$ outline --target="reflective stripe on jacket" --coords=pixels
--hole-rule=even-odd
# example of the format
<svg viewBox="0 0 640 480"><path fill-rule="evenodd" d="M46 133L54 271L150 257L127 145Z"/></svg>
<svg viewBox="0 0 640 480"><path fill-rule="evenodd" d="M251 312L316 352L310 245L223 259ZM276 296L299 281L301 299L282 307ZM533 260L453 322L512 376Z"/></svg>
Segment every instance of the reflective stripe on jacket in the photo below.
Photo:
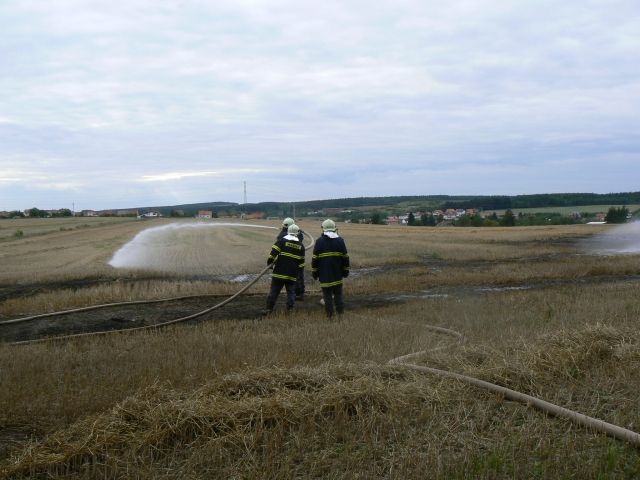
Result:
<svg viewBox="0 0 640 480"><path fill-rule="evenodd" d="M315 244L312 259L312 273L317 273L322 288L326 288L342 284L344 274L348 273L350 264L349 257L344 240L338 236L332 238L324 234L318 238Z"/></svg>
<svg viewBox="0 0 640 480"><path fill-rule="evenodd" d="M267 263L268 264L275 262L272 277L287 281L296 281L299 270L304 269L305 251L304 247L300 241L288 239L283 237L276 242L272 247Z"/></svg>

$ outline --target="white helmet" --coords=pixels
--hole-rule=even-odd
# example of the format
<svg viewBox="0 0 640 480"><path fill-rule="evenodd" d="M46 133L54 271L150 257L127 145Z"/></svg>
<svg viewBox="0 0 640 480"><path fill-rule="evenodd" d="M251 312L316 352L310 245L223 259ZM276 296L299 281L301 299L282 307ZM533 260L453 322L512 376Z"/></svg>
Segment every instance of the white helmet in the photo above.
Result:
<svg viewBox="0 0 640 480"><path fill-rule="evenodd" d="M290 235L295 235L297 236L300 230L298 226L294 224L291 224L288 228L287 233Z"/></svg>
<svg viewBox="0 0 640 480"><path fill-rule="evenodd" d="M294 224L294 220L292 218L288 217L283 220L282 225L284 227L288 227Z"/></svg>
<svg viewBox="0 0 640 480"><path fill-rule="evenodd" d="M335 232L336 230L336 226L334 221L330 219L326 219L326 220L322 222L322 228L324 232Z"/></svg>

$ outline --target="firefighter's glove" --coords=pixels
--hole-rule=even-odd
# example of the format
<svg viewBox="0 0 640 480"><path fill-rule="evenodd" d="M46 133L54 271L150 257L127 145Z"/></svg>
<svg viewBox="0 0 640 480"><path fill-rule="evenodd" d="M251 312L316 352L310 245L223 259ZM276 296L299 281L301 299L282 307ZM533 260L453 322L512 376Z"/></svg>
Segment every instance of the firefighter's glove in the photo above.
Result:
<svg viewBox="0 0 640 480"><path fill-rule="evenodd" d="M312 278L315 280L318 280L319 276L317 272L313 272L312 274Z"/></svg>
<svg viewBox="0 0 640 480"><path fill-rule="evenodd" d="M343 276L344 278L348 277L350 272L348 271L350 270L346 270L343 272Z"/></svg>

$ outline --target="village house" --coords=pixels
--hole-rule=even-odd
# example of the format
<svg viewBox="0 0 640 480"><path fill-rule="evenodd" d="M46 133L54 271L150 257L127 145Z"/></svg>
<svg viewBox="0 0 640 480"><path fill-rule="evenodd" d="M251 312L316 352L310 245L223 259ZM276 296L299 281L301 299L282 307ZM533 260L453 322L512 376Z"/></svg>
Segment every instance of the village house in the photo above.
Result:
<svg viewBox="0 0 640 480"><path fill-rule="evenodd" d="M338 214L342 212L344 210L341 208L325 208L323 209L322 210L322 214L326 216L333 216Z"/></svg>
<svg viewBox="0 0 640 480"><path fill-rule="evenodd" d="M97 217L99 213L93 210L83 210L80 212L80 216L87 217Z"/></svg>
<svg viewBox="0 0 640 480"><path fill-rule="evenodd" d="M138 217L139 213L137 209L124 209L120 210L116 210L116 216L131 216Z"/></svg>
<svg viewBox="0 0 640 480"><path fill-rule="evenodd" d="M445 220L452 220L456 218L457 217L456 210L451 208L450 209L446 209L443 216Z"/></svg>
<svg viewBox="0 0 640 480"><path fill-rule="evenodd" d="M199 210L197 216L196 214L196 218L203 219L211 219L213 216L213 214L211 210Z"/></svg>
<svg viewBox="0 0 640 480"><path fill-rule="evenodd" d="M244 214L244 219L251 220L260 219L264 219L265 217L265 213L263 212L250 212L252 213L248 213Z"/></svg>

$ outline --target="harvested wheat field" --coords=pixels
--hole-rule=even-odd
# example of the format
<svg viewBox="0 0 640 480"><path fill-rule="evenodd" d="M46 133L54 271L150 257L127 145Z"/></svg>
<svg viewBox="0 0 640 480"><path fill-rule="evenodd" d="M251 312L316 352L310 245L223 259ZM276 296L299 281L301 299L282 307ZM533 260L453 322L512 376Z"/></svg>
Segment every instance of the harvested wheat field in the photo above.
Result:
<svg viewBox="0 0 640 480"><path fill-rule="evenodd" d="M0 464L0 478L491 478L640 478L640 444L541 410L498 393L420 367L461 374L522 393L636 433L640 431L640 254L599 255L588 249L589 239L612 232L611 227L590 225L508 228L444 228L338 225L349 250L353 271L345 283L346 314L331 322L323 316L318 285L308 276L306 298L291 315L284 312L282 294L273 316L260 318L269 284L268 275L258 278L277 232L278 222L260 221L242 226L209 222L135 221L31 226L22 237L0 237ZM255 280L249 289L230 303L187 321L157 329L153 326L206 310ZM111 303L121 304L16 322L12 319ZM319 222L301 221L300 226L313 237L319 234ZM54 337L104 331L113 333L58 339Z"/></svg>

